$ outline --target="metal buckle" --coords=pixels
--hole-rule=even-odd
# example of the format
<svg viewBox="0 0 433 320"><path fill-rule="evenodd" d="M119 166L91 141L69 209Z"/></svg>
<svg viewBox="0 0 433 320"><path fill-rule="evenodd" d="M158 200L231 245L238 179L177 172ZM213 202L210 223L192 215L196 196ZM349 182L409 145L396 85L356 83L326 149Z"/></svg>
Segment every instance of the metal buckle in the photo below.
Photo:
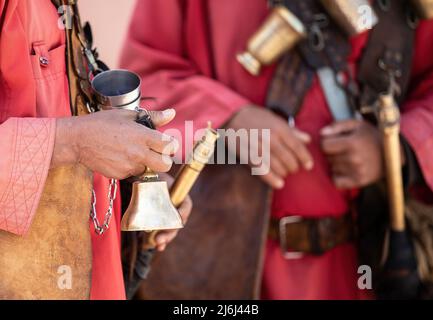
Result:
<svg viewBox="0 0 433 320"><path fill-rule="evenodd" d="M305 254L301 252L289 252L287 246L287 232L286 227L288 224L292 224L297 223L302 221L304 219L300 216L287 216L289 217L284 217L280 219L279 224L279 234L280 248L282 252L283 257L288 260L294 260L302 258Z"/></svg>

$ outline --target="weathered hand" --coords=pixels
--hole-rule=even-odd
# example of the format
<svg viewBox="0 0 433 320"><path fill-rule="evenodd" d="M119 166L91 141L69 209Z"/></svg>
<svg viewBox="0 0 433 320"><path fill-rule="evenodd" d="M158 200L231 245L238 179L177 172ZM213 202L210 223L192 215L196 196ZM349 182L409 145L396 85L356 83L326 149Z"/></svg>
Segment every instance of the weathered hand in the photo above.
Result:
<svg viewBox="0 0 433 320"><path fill-rule="evenodd" d="M348 120L335 123L322 129L321 133L322 137L322 148L330 163L334 182L337 188L342 189L347 189L363 187L375 182L384 177L384 162L382 149L381 134L379 130L371 124L365 121L355 120Z"/></svg>
<svg viewBox="0 0 433 320"><path fill-rule="evenodd" d="M157 172L166 172L172 167L172 161L170 156L176 152L179 144L174 139L155 130L151 130L135 122L136 112L124 110L111 110L98 112L87 116L57 119L56 140L51 164L52 168L62 165L80 163L93 171L99 172L108 178L123 179L143 173L146 166ZM175 111L171 109L161 112L151 112L152 120L156 126L161 126L171 121L175 115Z"/></svg>
<svg viewBox="0 0 433 320"><path fill-rule="evenodd" d="M239 130L244 129L248 130L253 129L270 129L271 133L270 141L266 141L259 132L259 139L249 139L248 145L237 146L237 150L233 150L244 163L248 162L253 167L257 167L263 164L270 168L270 173L260 176L267 184L276 189L280 189L284 187L284 179L290 174L296 173L301 168L307 170L311 170L314 164L313 159L306 145L312 141L309 135L294 128L290 128L286 121L265 108L254 106L249 106L244 108L233 117L225 127L229 129ZM260 150L270 150L270 156L267 163L252 163L249 154L258 154ZM241 148L247 148L250 152L241 152ZM266 157L264 157L262 161L266 161Z"/></svg>
<svg viewBox="0 0 433 320"><path fill-rule="evenodd" d="M156 246L157 251L164 251L167 245L174 240L180 230L170 230L168 231L163 231L159 232L155 238ZM180 206L178 210L181 217L184 225L186 224L192 210L193 204L191 198L188 196ZM161 179L166 181L170 187L174 181L173 177L167 174L162 174L164 175L160 175Z"/></svg>

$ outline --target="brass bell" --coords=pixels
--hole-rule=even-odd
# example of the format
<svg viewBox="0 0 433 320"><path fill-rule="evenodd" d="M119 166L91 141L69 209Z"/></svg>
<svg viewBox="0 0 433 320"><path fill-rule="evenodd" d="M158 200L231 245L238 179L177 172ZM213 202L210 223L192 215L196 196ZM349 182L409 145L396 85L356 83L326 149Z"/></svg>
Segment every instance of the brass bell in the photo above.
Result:
<svg viewBox="0 0 433 320"><path fill-rule="evenodd" d="M296 45L301 40L306 37L306 30L302 22L284 6L279 6L274 8L261 27L252 37L248 42L246 51L237 55L238 62L249 72L255 76L259 75L262 66L270 65Z"/></svg>
<svg viewBox="0 0 433 320"><path fill-rule="evenodd" d="M129 206L124 215L121 222L121 231L153 231L178 229L183 228L182 220L178 212L173 205L170 199L167 183L158 179L158 175L148 169L145 173L134 181L132 185L132 194Z"/></svg>

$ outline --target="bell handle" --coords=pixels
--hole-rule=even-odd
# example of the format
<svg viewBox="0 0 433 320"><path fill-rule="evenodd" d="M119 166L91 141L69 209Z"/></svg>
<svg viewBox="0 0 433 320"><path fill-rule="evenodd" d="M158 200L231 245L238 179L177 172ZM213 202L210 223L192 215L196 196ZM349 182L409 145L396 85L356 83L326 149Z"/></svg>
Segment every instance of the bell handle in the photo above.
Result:
<svg viewBox="0 0 433 320"><path fill-rule="evenodd" d="M135 177L142 181L146 182L151 181L158 181L159 177L157 173L156 173L152 170L150 168L146 167L144 172L139 176Z"/></svg>

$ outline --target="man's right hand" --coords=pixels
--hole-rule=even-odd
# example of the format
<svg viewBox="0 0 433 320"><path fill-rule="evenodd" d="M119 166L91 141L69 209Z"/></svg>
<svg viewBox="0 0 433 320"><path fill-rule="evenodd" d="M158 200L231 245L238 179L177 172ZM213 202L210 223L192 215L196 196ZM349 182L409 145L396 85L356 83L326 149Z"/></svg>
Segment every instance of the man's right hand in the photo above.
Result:
<svg viewBox="0 0 433 320"><path fill-rule="evenodd" d="M225 127L236 130L243 129L271 129L271 138L269 142L260 135L258 141L251 141L255 139L249 139L249 143L248 150L267 150L261 148L261 143L270 143L269 147L270 153L270 164L266 164L270 169L268 174L260 176L265 182L275 189L280 189L284 187L284 181L287 175L298 172L302 168L306 170L311 170L314 165L313 159L306 145L311 142L311 137L307 134L295 128L290 128L287 122L267 109L255 106L248 106L239 111L228 123ZM239 151L239 145L236 152L240 158L243 153ZM250 159L239 159L250 163Z"/></svg>
<svg viewBox="0 0 433 320"><path fill-rule="evenodd" d="M149 129L135 122L137 113L133 111L121 110L111 110L98 112L87 116L57 119L56 140L51 164L52 168L69 164L80 163L93 171L98 172L108 178L123 179L133 176L137 176L143 173L146 166L157 172L167 172L173 166L170 156L176 152L178 147L178 142L172 138L157 131ZM157 127L167 124L176 116L173 108L165 111L151 112L152 121Z"/></svg>

